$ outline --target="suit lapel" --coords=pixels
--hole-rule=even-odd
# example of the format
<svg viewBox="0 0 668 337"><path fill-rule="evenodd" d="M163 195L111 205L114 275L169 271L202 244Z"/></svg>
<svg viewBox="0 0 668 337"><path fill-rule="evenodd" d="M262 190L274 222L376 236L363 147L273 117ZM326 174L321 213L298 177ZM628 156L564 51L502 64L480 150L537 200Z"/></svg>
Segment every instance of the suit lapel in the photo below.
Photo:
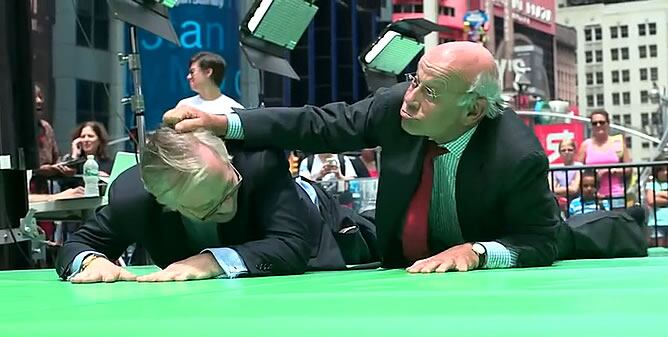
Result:
<svg viewBox="0 0 668 337"><path fill-rule="evenodd" d="M488 178L485 172L485 166L486 162L489 158L489 139L490 125L493 121L485 118L480 124L463 153L457 168L456 188L455 193L458 219L465 241L471 231L476 231L484 214L479 214L480 205L486 202L486 189Z"/></svg>

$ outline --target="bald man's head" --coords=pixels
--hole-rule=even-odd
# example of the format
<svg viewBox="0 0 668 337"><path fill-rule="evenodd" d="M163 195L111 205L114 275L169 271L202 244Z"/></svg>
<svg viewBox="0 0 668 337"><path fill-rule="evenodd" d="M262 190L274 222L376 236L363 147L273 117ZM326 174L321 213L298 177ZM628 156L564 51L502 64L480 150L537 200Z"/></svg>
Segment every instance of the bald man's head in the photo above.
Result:
<svg viewBox="0 0 668 337"><path fill-rule="evenodd" d="M405 95L401 113L403 129L411 134L425 136L440 142L447 142L457 137L479 123L484 116L495 117L499 112L500 100L500 88L497 81L498 71L492 54L480 44L462 41L442 44L428 50L418 63L418 71Z"/></svg>

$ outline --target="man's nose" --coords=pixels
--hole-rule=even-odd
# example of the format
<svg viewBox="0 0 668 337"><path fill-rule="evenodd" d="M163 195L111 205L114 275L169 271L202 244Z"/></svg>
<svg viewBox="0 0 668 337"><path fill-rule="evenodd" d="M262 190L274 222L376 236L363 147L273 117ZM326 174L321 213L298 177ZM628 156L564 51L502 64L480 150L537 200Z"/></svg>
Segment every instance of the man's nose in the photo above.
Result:
<svg viewBox="0 0 668 337"><path fill-rule="evenodd" d="M417 99L417 88L408 88L404 98L404 100L406 103L407 108L411 111L416 111L420 108L420 104Z"/></svg>

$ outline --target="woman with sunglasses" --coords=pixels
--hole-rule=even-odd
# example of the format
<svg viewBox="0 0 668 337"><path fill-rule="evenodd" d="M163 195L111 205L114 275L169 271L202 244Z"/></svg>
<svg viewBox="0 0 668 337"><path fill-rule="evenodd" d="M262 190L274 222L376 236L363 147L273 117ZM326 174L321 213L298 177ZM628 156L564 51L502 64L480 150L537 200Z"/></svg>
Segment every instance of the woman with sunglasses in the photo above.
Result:
<svg viewBox="0 0 668 337"><path fill-rule="evenodd" d="M576 160L582 162L586 165L599 165L625 163L631 162L631 158L623 137L610 136L610 122L609 115L605 110L593 111L590 116L592 127L592 136L583 142L578 153ZM614 169L598 169L598 194L601 199L612 199L612 208L625 208L624 182L625 176L631 176L632 169L612 168Z"/></svg>

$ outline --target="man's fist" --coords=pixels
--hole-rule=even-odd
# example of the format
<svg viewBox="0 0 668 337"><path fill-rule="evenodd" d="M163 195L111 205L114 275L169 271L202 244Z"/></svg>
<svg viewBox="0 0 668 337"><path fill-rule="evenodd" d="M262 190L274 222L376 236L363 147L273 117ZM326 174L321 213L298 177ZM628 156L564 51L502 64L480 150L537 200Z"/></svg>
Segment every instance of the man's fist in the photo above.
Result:
<svg viewBox="0 0 668 337"><path fill-rule="evenodd" d="M166 112L163 116L163 123L174 128L178 132L190 132L200 128L203 128L208 130L219 136L225 136L227 132L227 117L224 115L218 115L210 114L189 106L182 105L174 108Z"/></svg>

